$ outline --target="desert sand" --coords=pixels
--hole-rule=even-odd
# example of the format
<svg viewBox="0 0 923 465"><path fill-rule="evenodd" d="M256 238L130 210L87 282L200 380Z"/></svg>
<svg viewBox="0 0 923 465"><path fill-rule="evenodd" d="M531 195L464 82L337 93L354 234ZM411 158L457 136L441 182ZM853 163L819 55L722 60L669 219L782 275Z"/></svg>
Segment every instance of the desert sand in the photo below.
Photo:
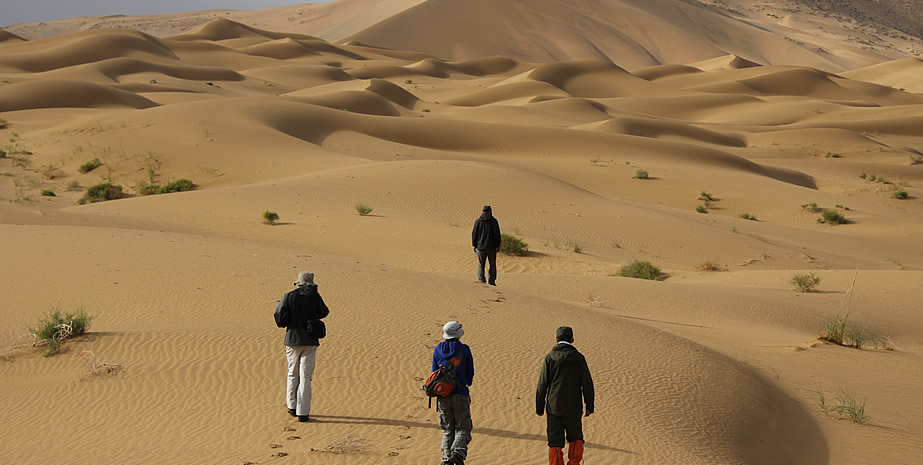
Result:
<svg viewBox="0 0 923 465"><path fill-rule="evenodd" d="M535 383L558 326L569 324L595 378L598 411L585 421L586 464L919 464L923 446L923 203L923 99L918 58L902 56L804 63L780 41L737 42L739 51L665 55L647 63L637 54L541 62L508 55L458 59L427 51L426 34L437 35L442 13L432 12L401 49L371 45L357 36L334 43L305 33L262 29L223 17L165 37L127 29L81 30L30 40L11 31L0 37L0 227L0 439L0 463L144 464L438 464L439 425L420 388L445 321L459 320L475 358L476 374L471 391L475 429L469 464L531 464L545 461L545 422L533 412ZM285 411L283 333L270 316L300 270L312 270L331 311L317 360L311 423L298 423ZM491 205L503 231L529 243L523 257L500 255L498 287L477 284L469 229L485 204ZM361 36L444 2L382 2L379 12L358 1L338 2L326 27ZM47 358L31 347L30 329L54 307L69 312L81 307L94 317L90 331ZM877 336L861 350L819 341L826 318L848 312L850 324ZM834 418L819 407L819 391L828 401L844 391L867 403L864 425ZM126 198L80 205L86 188L107 180L124 187ZM615 276L634 260L649 261L667 274L662 282ZM139 196L145 184L192 179L193 192ZM798 293L789 282L795 273L814 273L822 279L815 292ZM84 360L87 350L100 361L121 366L111 374L90 373ZM847 217L846 224L820 224L820 209L836 210ZM77 168L96 157L103 165L84 174ZM262 223L266 209L280 214L275 227ZM374 209L359 216L357 202Z"/></svg>

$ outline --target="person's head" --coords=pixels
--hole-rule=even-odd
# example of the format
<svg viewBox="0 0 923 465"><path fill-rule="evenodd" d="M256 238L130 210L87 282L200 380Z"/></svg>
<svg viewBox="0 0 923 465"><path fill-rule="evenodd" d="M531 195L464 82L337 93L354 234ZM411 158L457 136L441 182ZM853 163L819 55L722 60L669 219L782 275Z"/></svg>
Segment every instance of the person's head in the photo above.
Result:
<svg viewBox="0 0 923 465"><path fill-rule="evenodd" d="M573 335L573 331L571 327L564 326L557 328L556 335L556 340L559 342L564 342L573 343L574 338Z"/></svg>
<svg viewBox="0 0 923 465"><path fill-rule="evenodd" d="M314 285L314 273L306 271L301 271L298 276L297 281L293 284L296 286Z"/></svg>
<svg viewBox="0 0 923 465"><path fill-rule="evenodd" d="M492 210L491 206L487 205L485 205L482 209L482 213L486 213L487 214L492 215Z"/></svg>
<svg viewBox="0 0 923 465"><path fill-rule="evenodd" d="M445 340L454 339L458 339L464 335L464 330L461 324L456 321L448 321L443 327L443 336Z"/></svg>

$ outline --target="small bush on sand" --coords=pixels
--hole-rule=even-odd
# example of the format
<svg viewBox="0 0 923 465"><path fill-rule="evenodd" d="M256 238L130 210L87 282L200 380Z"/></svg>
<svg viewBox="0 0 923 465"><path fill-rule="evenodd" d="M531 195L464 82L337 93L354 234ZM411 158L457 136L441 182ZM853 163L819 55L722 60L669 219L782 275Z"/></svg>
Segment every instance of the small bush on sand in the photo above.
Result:
<svg viewBox="0 0 923 465"><path fill-rule="evenodd" d="M65 339L86 333L90 326L92 319L85 311L83 307L78 307L77 312L62 314L60 309L55 307L51 309L48 315L40 320L37 327L30 329L35 339L34 345L41 348L43 355L50 356L57 352Z"/></svg>
<svg viewBox="0 0 923 465"><path fill-rule="evenodd" d="M696 207L696 211L699 213L707 214L708 213L707 208L703 205L699 205Z"/></svg>
<svg viewBox="0 0 923 465"><path fill-rule="evenodd" d="M719 265L716 261L709 260L699 264L695 266L695 271L706 272L715 272L724 271L725 269Z"/></svg>
<svg viewBox="0 0 923 465"><path fill-rule="evenodd" d="M46 189L42 189L40 193L42 197L43 196L55 197L56 195L54 191Z"/></svg>
<svg viewBox="0 0 923 465"><path fill-rule="evenodd" d="M79 201L80 204L93 203L111 200L119 199L123 197L123 190L122 186L108 183L101 183L88 188L84 195Z"/></svg>
<svg viewBox="0 0 923 465"><path fill-rule="evenodd" d="M525 255L528 250L528 243L523 242L520 238L503 233L501 235L501 243L500 252L507 255L520 256Z"/></svg>
<svg viewBox="0 0 923 465"><path fill-rule="evenodd" d="M808 202L810 203L802 204L801 206L802 210L808 211L809 212L814 213L819 211L818 204L815 202Z"/></svg>
<svg viewBox="0 0 923 465"><path fill-rule="evenodd" d="M826 398L826 393L821 390L817 390L818 398L818 403L822 411L829 416L841 419L846 419L854 423L863 424L866 419L865 408L866 404L866 400L858 401L854 394L842 389L839 394L834 395L831 400Z"/></svg>
<svg viewBox="0 0 923 465"><path fill-rule="evenodd" d="M892 194L892 198L903 200L907 199L909 196L908 192L904 191L900 190L902 191L897 191Z"/></svg>
<svg viewBox="0 0 923 465"><path fill-rule="evenodd" d="M88 161L80 166L78 169L79 172L83 174L87 173L103 165L99 158L95 158L92 160Z"/></svg>
<svg viewBox="0 0 923 465"><path fill-rule="evenodd" d="M270 225L275 225L279 219L279 215L275 212L267 210L263 212L262 216L265 224Z"/></svg>
<svg viewBox="0 0 923 465"><path fill-rule="evenodd" d="M914 165L919 164L923 164L923 155L916 154L912 154L910 155L911 163L909 164Z"/></svg>
<svg viewBox="0 0 923 465"><path fill-rule="evenodd" d="M6 128L8 124L7 120L0 118L0 129Z"/></svg>
<svg viewBox="0 0 923 465"><path fill-rule="evenodd" d="M649 174L647 170L642 169L638 169L635 176L633 176L633 179L640 179L644 180L649 179Z"/></svg>
<svg viewBox="0 0 923 465"><path fill-rule="evenodd" d="M795 273L791 278L790 282L794 287L797 290L801 292L809 292L818 286L822 279L814 273Z"/></svg>
<svg viewBox="0 0 923 465"><path fill-rule="evenodd" d="M736 216L739 218L747 220L756 221L757 219L755 216L748 213L743 213Z"/></svg>
<svg viewBox="0 0 923 465"><path fill-rule="evenodd" d="M818 219L818 222L825 223L833 225L846 223L847 221L845 217L840 212L836 210L824 209L822 213L822 217Z"/></svg>
<svg viewBox="0 0 923 465"><path fill-rule="evenodd" d="M157 193L160 194L172 193L189 191L195 188L195 184L191 180L185 179L179 179L181 180L174 181L166 185L159 188Z"/></svg>
<svg viewBox="0 0 923 465"><path fill-rule="evenodd" d="M713 195L705 191L702 191L700 194L699 200L709 201L713 201L714 200Z"/></svg>
<svg viewBox="0 0 923 465"><path fill-rule="evenodd" d="M359 215L364 216L370 214L373 210L373 208L364 204L360 202L355 205L356 210Z"/></svg>
<svg viewBox="0 0 923 465"><path fill-rule="evenodd" d="M632 264L622 267L617 274L618 276L660 281L665 278L659 268L646 261L641 261L635 260Z"/></svg>

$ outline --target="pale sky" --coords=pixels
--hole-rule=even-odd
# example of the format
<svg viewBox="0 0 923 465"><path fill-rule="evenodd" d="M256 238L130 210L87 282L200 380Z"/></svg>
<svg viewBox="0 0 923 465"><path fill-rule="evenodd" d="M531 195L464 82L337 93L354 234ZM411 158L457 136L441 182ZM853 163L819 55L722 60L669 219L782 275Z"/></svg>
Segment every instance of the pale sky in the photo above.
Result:
<svg viewBox="0 0 923 465"><path fill-rule="evenodd" d="M0 0L0 27L24 23L38 22L75 17L123 14L128 15L157 14L213 9L255 10L304 3L325 3L331 0L206 0Z"/></svg>

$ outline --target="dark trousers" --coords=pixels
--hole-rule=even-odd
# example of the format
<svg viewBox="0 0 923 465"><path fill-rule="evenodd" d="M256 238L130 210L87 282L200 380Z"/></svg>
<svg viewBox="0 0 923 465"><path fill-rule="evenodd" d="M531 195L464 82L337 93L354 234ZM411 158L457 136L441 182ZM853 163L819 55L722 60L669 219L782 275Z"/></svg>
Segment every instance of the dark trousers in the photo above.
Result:
<svg viewBox="0 0 923 465"><path fill-rule="evenodd" d="M547 419L547 430L548 444L550 448L559 447L563 448L565 444L579 440L583 440L582 421L581 415L577 415L559 416L546 413Z"/></svg>
<svg viewBox="0 0 923 465"><path fill-rule="evenodd" d="M497 253L496 249L478 249L477 254L479 263L478 272L478 279L482 282L489 282L491 285L495 283L497 276L497 266L496 262L497 258ZM488 260L490 265L489 272L489 280L485 279L485 264Z"/></svg>

